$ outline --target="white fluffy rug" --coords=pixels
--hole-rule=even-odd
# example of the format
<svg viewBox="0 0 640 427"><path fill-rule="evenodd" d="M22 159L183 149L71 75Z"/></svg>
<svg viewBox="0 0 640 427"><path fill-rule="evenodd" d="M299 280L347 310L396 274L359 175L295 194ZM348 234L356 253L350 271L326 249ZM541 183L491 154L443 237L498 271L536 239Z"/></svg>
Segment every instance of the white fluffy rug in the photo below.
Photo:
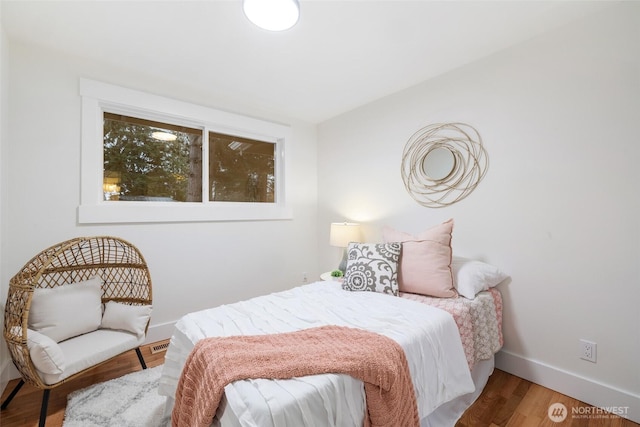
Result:
<svg viewBox="0 0 640 427"><path fill-rule="evenodd" d="M126 375L115 379L72 392L68 397L67 407L65 413L63 427L108 427L112 426L125 427L158 427L170 425L170 418L163 418L165 398L157 393L162 366L158 366Z"/></svg>

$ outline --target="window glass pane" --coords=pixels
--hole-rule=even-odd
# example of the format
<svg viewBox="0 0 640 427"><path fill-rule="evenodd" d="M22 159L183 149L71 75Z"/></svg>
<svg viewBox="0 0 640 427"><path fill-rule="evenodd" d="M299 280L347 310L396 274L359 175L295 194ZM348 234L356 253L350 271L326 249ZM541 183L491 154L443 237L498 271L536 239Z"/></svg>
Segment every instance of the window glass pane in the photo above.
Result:
<svg viewBox="0 0 640 427"><path fill-rule="evenodd" d="M275 188L275 143L267 142L210 132L209 137L209 193L211 201L252 202L274 203L276 199Z"/></svg>
<svg viewBox="0 0 640 427"><path fill-rule="evenodd" d="M104 156L103 192L105 200L133 201L202 202L202 130L163 123L115 114L104 112L104 138L103 142Z"/></svg>

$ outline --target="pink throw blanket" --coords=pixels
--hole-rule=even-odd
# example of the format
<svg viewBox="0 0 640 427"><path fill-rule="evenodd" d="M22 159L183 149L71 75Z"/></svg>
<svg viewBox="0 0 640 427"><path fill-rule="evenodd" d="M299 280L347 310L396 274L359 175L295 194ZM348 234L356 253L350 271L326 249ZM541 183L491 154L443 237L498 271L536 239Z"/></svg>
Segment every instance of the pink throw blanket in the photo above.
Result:
<svg viewBox="0 0 640 427"><path fill-rule="evenodd" d="M414 389L405 354L401 346L391 339L375 333L359 329L335 326L325 326L288 333L256 336L238 336L201 339L195 346L186 362L178 384L172 418L172 427L206 427L211 424L227 384L237 380L262 378L283 379L326 373L347 374L364 382L367 407L364 426L411 427L420 426Z"/></svg>

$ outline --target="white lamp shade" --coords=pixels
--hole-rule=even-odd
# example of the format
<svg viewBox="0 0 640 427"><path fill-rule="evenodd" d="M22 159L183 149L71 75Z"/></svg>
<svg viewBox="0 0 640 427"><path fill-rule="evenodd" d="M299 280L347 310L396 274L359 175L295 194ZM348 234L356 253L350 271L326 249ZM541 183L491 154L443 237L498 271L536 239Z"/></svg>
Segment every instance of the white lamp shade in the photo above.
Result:
<svg viewBox="0 0 640 427"><path fill-rule="evenodd" d="M244 13L251 22L261 28L272 31L284 31L294 26L297 22L299 18L299 5L298 0L243 0L243 9Z"/></svg>
<svg viewBox="0 0 640 427"><path fill-rule="evenodd" d="M360 242L360 225L355 223L348 223L331 223L330 236L330 245L338 247L347 247L350 242Z"/></svg>

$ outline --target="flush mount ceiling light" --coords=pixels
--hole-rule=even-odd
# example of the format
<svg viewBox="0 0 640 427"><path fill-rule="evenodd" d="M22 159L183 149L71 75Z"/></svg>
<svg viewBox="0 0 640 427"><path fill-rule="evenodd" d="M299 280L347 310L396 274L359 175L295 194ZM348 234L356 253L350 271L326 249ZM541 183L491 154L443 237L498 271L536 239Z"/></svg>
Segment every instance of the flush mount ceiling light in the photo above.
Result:
<svg viewBox="0 0 640 427"><path fill-rule="evenodd" d="M297 23L299 16L299 5L298 0L243 0L243 9L244 13L249 20L256 25L261 28L272 31L283 31L292 27Z"/></svg>

